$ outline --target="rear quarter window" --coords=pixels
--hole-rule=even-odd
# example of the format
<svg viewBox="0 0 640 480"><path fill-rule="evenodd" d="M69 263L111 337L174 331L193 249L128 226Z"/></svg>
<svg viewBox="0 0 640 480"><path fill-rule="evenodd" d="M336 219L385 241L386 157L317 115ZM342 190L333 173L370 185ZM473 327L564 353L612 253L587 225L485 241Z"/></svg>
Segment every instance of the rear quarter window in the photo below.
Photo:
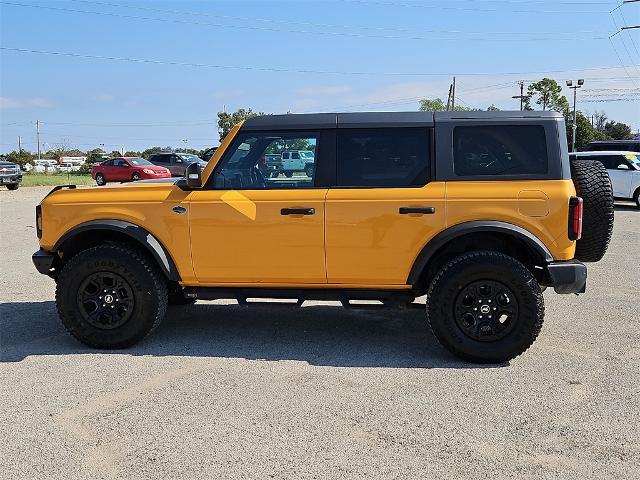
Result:
<svg viewBox="0 0 640 480"><path fill-rule="evenodd" d="M479 125L477 126L458 126L453 129L453 147L454 173L459 176L531 175L547 174L549 163L545 130L543 126L537 125Z"/></svg>

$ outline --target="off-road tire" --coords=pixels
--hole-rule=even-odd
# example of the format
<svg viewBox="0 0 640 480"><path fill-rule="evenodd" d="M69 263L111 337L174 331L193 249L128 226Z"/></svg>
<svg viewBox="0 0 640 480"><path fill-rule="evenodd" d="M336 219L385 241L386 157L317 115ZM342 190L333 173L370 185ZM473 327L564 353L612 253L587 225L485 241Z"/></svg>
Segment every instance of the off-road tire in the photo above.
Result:
<svg viewBox="0 0 640 480"><path fill-rule="evenodd" d="M160 323L166 314L168 295L166 282L158 268L144 252L124 244L111 243L96 246L80 252L69 260L64 266L57 280L56 297L57 310L64 326L75 338L84 344L94 348L120 349L134 345L154 330ZM117 274L127 282L133 295L133 303L131 315L123 325L110 329L98 328L90 323L84 316L81 309L78 295L81 286L86 279L99 272L103 272Z"/></svg>
<svg viewBox="0 0 640 480"><path fill-rule="evenodd" d="M571 161L571 174L578 196L582 198L584 207L582 235L581 240L577 240L575 258L584 262L597 262L602 258L607 250L613 232L614 218L614 206L613 191L610 179L605 168L600 162L585 160Z"/></svg>
<svg viewBox="0 0 640 480"><path fill-rule="evenodd" d="M13 191L18 189L19 188L19 184L7 184L6 186L8 190L9 190Z"/></svg>
<svg viewBox="0 0 640 480"><path fill-rule="evenodd" d="M314 166L312 165L307 165L304 170L307 177L312 178L314 173Z"/></svg>
<svg viewBox="0 0 640 480"><path fill-rule="evenodd" d="M285 177L287 178L291 178L293 176L293 172L289 171L285 171L287 172L284 172Z"/></svg>
<svg viewBox="0 0 640 480"><path fill-rule="evenodd" d="M96 179L96 183L98 186L102 186L106 185L107 182L105 177L103 174L99 173L100 174L96 174L95 181Z"/></svg>
<svg viewBox="0 0 640 480"><path fill-rule="evenodd" d="M489 251L478 251L461 255L448 262L434 277L427 294L427 318L432 332L441 345L455 355L467 361L478 363L501 363L512 359L523 353L533 344L541 329L544 317L544 301L540 287L533 275L522 263L511 257L501 253ZM519 312L512 320L513 324L504 337L491 341L482 341L472 338L465 333L455 318L455 310L457 299L468 286L479 281L486 281L503 285L512 291Z"/></svg>
<svg viewBox="0 0 640 480"><path fill-rule="evenodd" d="M635 192L634 196L634 200L636 204L637 208L639 208L640 210L640 188L638 188Z"/></svg>

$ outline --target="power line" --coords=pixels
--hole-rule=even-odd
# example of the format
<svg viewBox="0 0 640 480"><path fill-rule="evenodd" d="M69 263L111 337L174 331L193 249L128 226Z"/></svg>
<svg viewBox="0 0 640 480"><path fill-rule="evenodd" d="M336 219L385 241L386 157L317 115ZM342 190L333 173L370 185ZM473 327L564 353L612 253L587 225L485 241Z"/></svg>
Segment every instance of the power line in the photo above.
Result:
<svg viewBox="0 0 640 480"><path fill-rule="evenodd" d="M590 67L579 69L568 69L539 71L517 72L402 72L358 71L343 71L300 69L230 65L205 64L201 63L173 61L99 55L83 54L72 52L65 52L29 49L12 47L0 46L0 50L20 53L48 55L100 60L177 66L203 68L244 70L249 71L260 71L282 73L320 74L333 75L346 75L363 76L370 75L381 76L415 76L436 77L456 75L461 76L481 76L550 74L557 73L580 72L595 70L607 70L613 67Z"/></svg>
<svg viewBox="0 0 640 480"><path fill-rule="evenodd" d="M119 8L123 8L158 13L177 15L183 15L212 17L243 21L275 23L289 25L294 24L322 28L359 29L365 30L388 31L392 31L408 33L412 33L416 30L394 26L373 26L359 25L337 24L315 23L296 20L287 20L268 18L261 18L215 14L207 12L198 12L168 9L161 9L135 5L126 5L107 2L87 0L69 0L71 2ZM605 31L589 30L554 32L543 31L535 32L524 32L520 31L504 32L484 32L464 30L435 30L421 29L420 32L433 33L444 33L490 35L498 35L502 34L515 35L551 35L555 34L562 35L574 35L577 33L603 33ZM313 32L322 34L323 32Z"/></svg>
<svg viewBox="0 0 640 480"><path fill-rule="evenodd" d="M545 10L523 9L489 8L483 8L462 6L451 6L416 4L385 1L346 0L341 0L342 2L353 3L358 3L366 5L371 5L399 7L434 9L457 11L492 12L530 13L545 14L595 14L606 13L606 11L588 10ZM591 2L554 2L554 4L572 5L595 4ZM503 2L504 3L520 4L524 3L528 4L535 3L530 1L524 2ZM604 4L610 5L610 3L601 3Z"/></svg>
<svg viewBox="0 0 640 480"><path fill-rule="evenodd" d="M456 37L439 38L415 36L383 35L364 34L355 32L337 32L304 30L286 29L271 27L247 25L230 25L222 23L214 23L172 18L159 18L108 12L100 12L43 5L26 4L14 2L2 1L0 4L9 6L18 7L41 9L71 13L76 13L134 20L214 27L219 28L244 29L282 33L289 33L315 35L388 39L427 40L462 40L459 34L470 33L461 30L439 31L433 31L430 33L449 33L456 34ZM548 33L538 38L518 38L509 40L516 41L540 41L553 40ZM477 41L500 41L506 38L489 38L473 37ZM557 38L554 40L581 40L575 36ZM581 39L586 40L591 39L595 40L606 39L606 35ZM494 32L493 34L507 36L510 32ZM478 35L486 35L486 32L477 32Z"/></svg>

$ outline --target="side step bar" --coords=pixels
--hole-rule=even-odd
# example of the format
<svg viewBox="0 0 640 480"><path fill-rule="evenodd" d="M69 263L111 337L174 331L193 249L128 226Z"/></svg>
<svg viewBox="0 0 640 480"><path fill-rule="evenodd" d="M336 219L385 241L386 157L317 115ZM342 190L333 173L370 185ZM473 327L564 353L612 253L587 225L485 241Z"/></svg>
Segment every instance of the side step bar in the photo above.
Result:
<svg viewBox="0 0 640 480"><path fill-rule="evenodd" d="M409 308L424 308L423 305L412 303L417 296L411 291L348 290L336 289L305 289L249 288L201 287L188 287L183 290L186 297L204 300L214 300L223 299L236 300L239 305L284 306L301 306L305 300L336 301L341 303L343 307L352 309ZM248 299L286 299L295 300L294 304L254 301L248 302ZM350 303L359 300L372 300L381 302L381 304L370 304Z"/></svg>

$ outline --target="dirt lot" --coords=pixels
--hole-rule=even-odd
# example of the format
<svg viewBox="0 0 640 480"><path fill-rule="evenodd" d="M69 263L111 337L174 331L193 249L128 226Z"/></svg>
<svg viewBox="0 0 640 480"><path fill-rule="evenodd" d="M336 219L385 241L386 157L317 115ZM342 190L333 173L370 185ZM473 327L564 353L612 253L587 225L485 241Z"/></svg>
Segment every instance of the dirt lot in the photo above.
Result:
<svg viewBox="0 0 640 480"><path fill-rule="evenodd" d="M504 478L621 479L640 478L640 235L640 210L618 207L613 243L604 261L590 266L588 292L582 296L545 294L547 314L541 337L525 355L503 366L480 367L459 362L439 347L426 328L421 310L394 314L348 311L330 305L269 309L201 302L189 307L173 307L159 330L136 348L115 352L89 350L75 342L61 327L53 302L54 282L36 273L29 256L37 249L33 207L49 188L22 188L15 192L0 191L1 250L0 273L0 477L9 479L142 478L402 478Z"/></svg>

